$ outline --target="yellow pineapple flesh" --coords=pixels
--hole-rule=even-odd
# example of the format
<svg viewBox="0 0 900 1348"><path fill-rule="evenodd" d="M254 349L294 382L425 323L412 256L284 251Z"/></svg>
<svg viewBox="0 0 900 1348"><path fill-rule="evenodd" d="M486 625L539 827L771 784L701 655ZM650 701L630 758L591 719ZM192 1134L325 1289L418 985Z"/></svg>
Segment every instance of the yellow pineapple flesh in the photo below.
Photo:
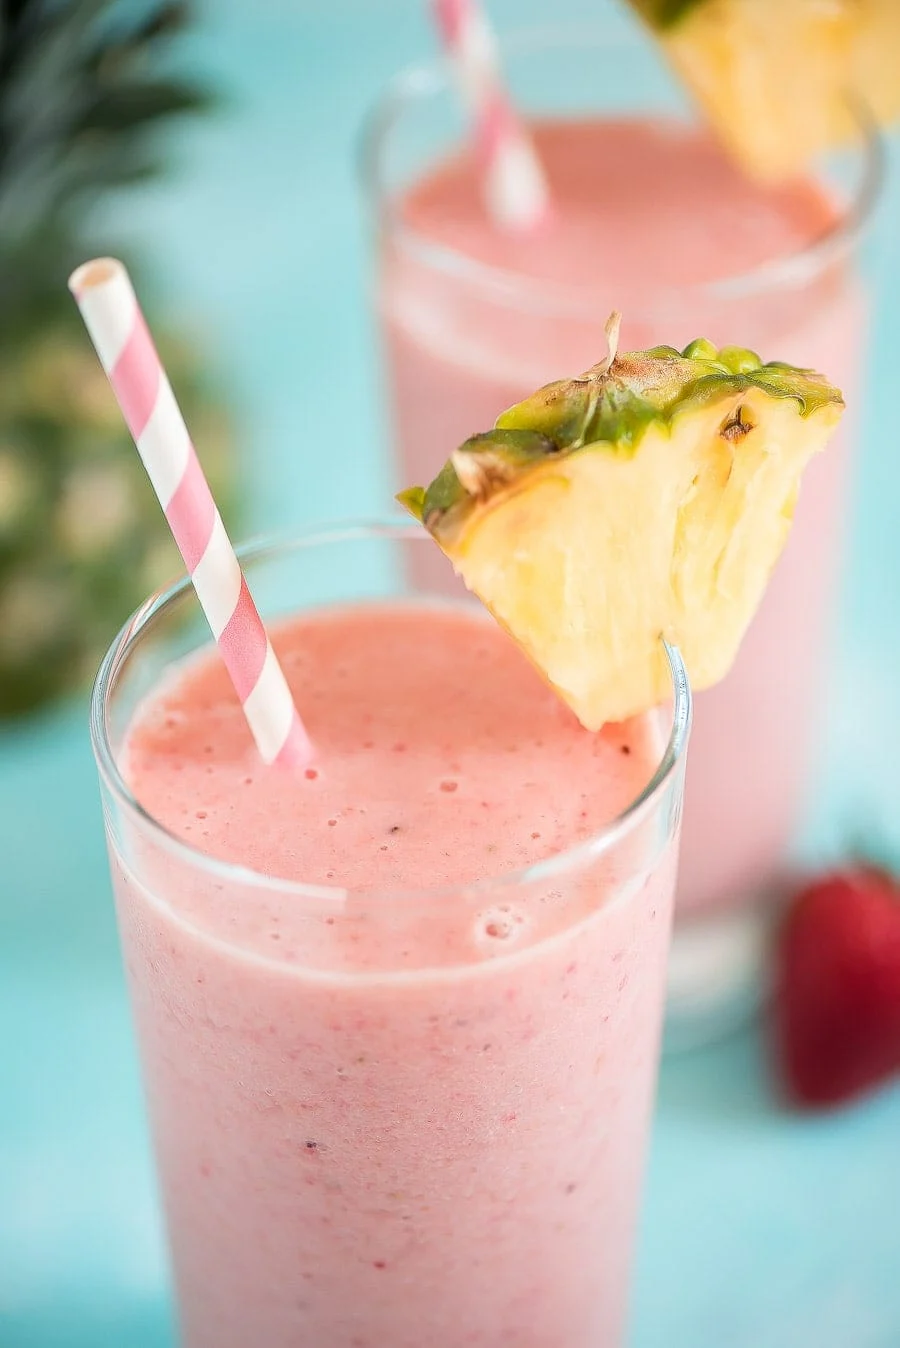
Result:
<svg viewBox="0 0 900 1348"><path fill-rule="evenodd" d="M726 146L752 176L764 181L776 181L801 171L816 154L859 136L860 113L886 125L900 115L900 0L630 0L655 33L667 57Z"/></svg>
<svg viewBox="0 0 900 1348"><path fill-rule="evenodd" d="M698 340L681 352L668 347L610 356L583 376L551 384L500 416L493 430L464 442L428 488L412 488L399 498L423 522L463 579L589 729L640 713L665 700L670 684L662 638L679 647L695 689L706 688L726 675L789 533L802 470L827 441L844 407L840 394L818 374L775 362L764 366L753 352Z"/></svg>

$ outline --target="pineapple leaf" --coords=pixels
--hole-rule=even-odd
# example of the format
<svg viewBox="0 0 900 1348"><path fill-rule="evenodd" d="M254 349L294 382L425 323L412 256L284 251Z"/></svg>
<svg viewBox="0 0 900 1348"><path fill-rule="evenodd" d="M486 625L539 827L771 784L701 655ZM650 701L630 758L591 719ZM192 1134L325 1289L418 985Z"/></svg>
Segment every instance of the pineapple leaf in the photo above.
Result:
<svg viewBox="0 0 900 1348"><path fill-rule="evenodd" d="M30 0L3 0L0 10L0 33L6 25L11 26L18 22L24 12L28 7Z"/></svg>
<svg viewBox="0 0 900 1348"><path fill-rule="evenodd" d="M164 161L151 147L152 132L174 117L198 112L211 106L214 97L206 87L157 69L171 38L187 24L193 12L189 0L153 0L136 7L127 0L0 0L0 255L7 271L9 254L15 256L51 222L54 232L78 233L86 207L95 205L99 195L160 171Z"/></svg>
<svg viewBox="0 0 900 1348"><path fill-rule="evenodd" d="M190 7L186 0L169 0L169 3L162 3L138 22L113 45L111 49L139 51L148 43L158 38L166 38L183 30L187 25L191 17Z"/></svg>
<svg viewBox="0 0 900 1348"><path fill-rule="evenodd" d="M199 111L208 106L208 97L204 92L182 81L167 79L133 81L121 87L101 91L95 99L85 107L72 129L75 138L85 131L103 131L119 136L165 117L188 112Z"/></svg>

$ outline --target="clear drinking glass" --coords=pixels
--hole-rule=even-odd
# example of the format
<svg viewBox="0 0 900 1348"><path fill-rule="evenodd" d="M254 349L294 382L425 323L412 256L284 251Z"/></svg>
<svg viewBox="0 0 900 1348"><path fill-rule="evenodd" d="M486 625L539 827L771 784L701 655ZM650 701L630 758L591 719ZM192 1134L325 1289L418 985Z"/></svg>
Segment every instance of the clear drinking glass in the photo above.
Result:
<svg viewBox="0 0 900 1348"><path fill-rule="evenodd" d="M137 1028L185 1348L352 1348L460 1348L461 1343L527 1342L535 1348L617 1348L621 1344L636 1213L656 1074L691 698L680 658L671 650L672 705L653 714L659 760L639 796L598 836L527 870L457 888L364 894L287 882L210 858L169 833L136 802L122 774L122 740L138 704L209 638L192 590L186 581L146 603L126 625L103 662L93 697L92 722L122 946ZM389 524L338 528L247 549L242 560L266 620L350 601L432 599L410 582L410 554L434 546L418 527Z"/></svg>
<svg viewBox="0 0 900 1348"><path fill-rule="evenodd" d="M738 1006L757 984L760 930L805 803L820 715L821 682L837 584L868 316L858 253L882 186L882 152L876 137L860 119L858 144L820 165L813 177L837 208L832 224L800 247L742 272L734 269L728 233L698 217L688 232L721 255L721 274L701 284L683 283L680 252L694 243L675 234L663 258L659 255L658 210L628 213L629 185L597 176L596 195L621 226L606 263L607 234L597 248L598 260L573 285L529 273L529 253L505 240L502 259L475 260L466 237L455 247L446 220L439 241L411 222L403 204L467 139L448 66L437 61L402 74L373 113L364 139L363 178L376 234L376 295L400 485L428 482L456 444L491 425L499 412L544 382L581 371L605 354L602 324L612 308L623 310L622 349L678 345L701 336L823 371L842 386L849 410L831 447L807 470L791 539L732 672L719 688L699 694L680 865L670 1001L670 1016L687 1039L722 1028L729 999ZM597 119L614 138L620 125L651 120L665 129L671 156L682 154L680 136L697 118L648 37L581 25L512 33L503 44L503 60L516 104L529 119ZM646 267L651 247L655 253L650 286Z"/></svg>

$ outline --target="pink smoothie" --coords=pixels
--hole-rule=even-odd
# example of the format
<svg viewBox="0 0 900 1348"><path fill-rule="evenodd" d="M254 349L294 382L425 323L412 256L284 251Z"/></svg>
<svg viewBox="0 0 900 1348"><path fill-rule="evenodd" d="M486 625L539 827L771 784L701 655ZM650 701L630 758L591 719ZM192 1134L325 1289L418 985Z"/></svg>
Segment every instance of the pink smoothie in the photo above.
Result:
<svg viewBox="0 0 900 1348"><path fill-rule="evenodd" d="M126 741L126 777L142 806L181 842L262 875L200 865L188 850L133 824L112 846L120 926L136 1015L187 1348L618 1348L658 1047L678 822L678 771L659 806L593 859L523 879L514 873L589 839L637 796L657 770L663 737L655 715L591 735L579 727L493 623L453 608L373 605L298 618L274 633L275 644L319 751L315 768L295 775L259 766L237 703L216 656L183 667L140 708Z"/></svg>
<svg viewBox="0 0 900 1348"><path fill-rule="evenodd" d="M556 206L556 223L534 237L503 237L484 218L476 166L467 157L449 162L418 183L397 206L398 226L384 230L379 289L402 483L428 482L457 443L492 424L499 411L544 382L582 370L606 353L601 325L612 308L623 310L622 348L684 343L698 336L754 348L763 356L821 369L842 387L851 410L840 439L808 470L790 542L733 672L723 685L697 699L678 897L681 912L715 909L753 897L766 887L782 862L801 810L817 726L816 715L846 507L846 462L865 319L863 297L853 273L844 262L820 266L789 284L759 286L731 301L716 297L709 286L801 252L837 226L836 207L813 180L765 191L742 178L705 134L674 121L624 120L536 124L534 134ZM461 271L419 251L423 240L477 265ZM437 561L429 581L441 582Z"/></svg>

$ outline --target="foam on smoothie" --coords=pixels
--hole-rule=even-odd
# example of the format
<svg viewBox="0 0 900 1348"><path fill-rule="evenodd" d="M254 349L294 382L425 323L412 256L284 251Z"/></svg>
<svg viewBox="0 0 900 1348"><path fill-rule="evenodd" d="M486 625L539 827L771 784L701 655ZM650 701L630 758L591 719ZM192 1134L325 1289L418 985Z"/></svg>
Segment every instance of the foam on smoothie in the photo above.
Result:
<svg viewBox="0 0 900 1348"><path fill-rule="evenodd" d="M190 664L142 709L130 733L127 758L129 783L143 806L177 836L214 856L288 879L355 889L464 883L528 865L587 839L629 804L653 774L660 752L644 720L608 727L597 735L584 730L501 630L482 616L449 607L440 616L415 607L373 605L296 618L273 632L273 641L318 752L314 767L296 774L260 766L238 702L217 653Z"/></svg>

